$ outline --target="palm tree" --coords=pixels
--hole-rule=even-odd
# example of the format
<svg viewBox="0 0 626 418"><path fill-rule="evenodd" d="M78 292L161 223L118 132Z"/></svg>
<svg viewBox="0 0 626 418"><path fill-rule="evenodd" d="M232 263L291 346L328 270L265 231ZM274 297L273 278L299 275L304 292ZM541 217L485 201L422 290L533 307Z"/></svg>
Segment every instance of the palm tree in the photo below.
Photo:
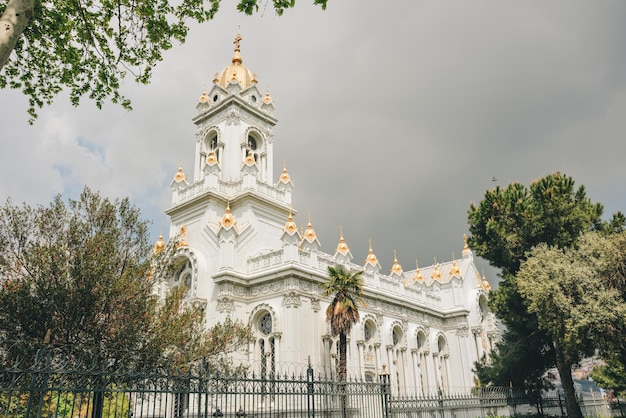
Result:
<svg viewBox="0 0 626 418"><path fill-rule="evenodd" d="M329 265L328 270L329 277L328 281L322 284L323 292L324 296L333 296L333 299L326 311L326 320L330 322L332 336L339 336L339 369L338 373L339 381L343 383L346 379L347 359L347 336L350 332L353 324L357 323L360 317L357 303L366 306L362 299L363 293L363 281L361 277L362 271L351 272L342 266L335 267Z"/></svg>

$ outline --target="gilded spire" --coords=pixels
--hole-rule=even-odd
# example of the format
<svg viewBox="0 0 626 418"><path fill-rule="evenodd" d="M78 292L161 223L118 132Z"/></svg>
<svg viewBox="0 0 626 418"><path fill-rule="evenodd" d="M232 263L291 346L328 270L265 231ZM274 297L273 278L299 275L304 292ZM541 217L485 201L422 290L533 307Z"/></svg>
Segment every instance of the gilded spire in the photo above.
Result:
<svg viewBox="0 0 626 418"><path fill-rule="evenodd" d="M190 245L185 241L185 235L187 231L187 229L185 225L182 225L180 229L180 239L177 245L177 248L186 247Z"/></svg>
<svg viewBox="0 0 626 418"><path fill-rule="evenodd" d="M316 234L313 228L312 227L310 216L310 211L308 214L308 224L306 229L304 232L304 237L307 241L312 242L317 238Z"/></svg>
<svg viewBox="0 0 626 418"><path fill-rule="evenodd" d="M296 224L293 220L293 216L291 210L290 210L287 222L286 223L284 229L284 231L291 235L292 235L297 232L297 228L298 229Z"/></svg>
<svg viewBox="0 0 626 418"><path fill-rule="evenodd" d="M398 275L402 274L403 271L401 266L398 261L396 255L396 251L394 248L394 263L390 271L392 273L398 274Z"/></svg>
<svg viewBox="0 0 626 418"><path fill-rule="evenodd" d="M454 258L454 253L452 253L452 265L450 271L450 277L454 277L455 276L460 277L460 270Z"/></svg>
<svg viewBox="0 0 626 418"><path fill-rule="evenodd" d="M229 201L228 199L227 203L227 206L225 212L222 217L222 220L220 221L220 225L226 229L228 229L236 224L235 220L230 208Z"/></svg>
<svg viewBox="0 0 626 418"><path fill-rule="evenodd" d="M256 161L253 154L251 149L248 149L246 157L244 161L246 165L250 166L256 163Z"/></svg>
<svg viewBox="0 0 626 418"><path fill-rule="evenodd" d="M235 63L242 64L242 59L240 53L240 41L244 38L238 33L234 39L233 43L235 44L234 53L232 59L232 63L235 64Z"/></svg>
<svg viewBox="0 0 626 418"><path fill-rule="evenodd" d="M153 250L154 253L157 254L163 251L164 247L165 247L165 243L163 239L163 235L161 234L160 234L158 239L154 245Z"/></svg>
<svg viewBox="0 0 626 418"><path fill-rule="evenodd" d="M378 263L377 257L376 256L373 252L371 238L369 241L369 251L368 255L365 260L366 265L368 263L374 266Z"/></svg>
<svg viewBox="0 0 626 418"><path fill-rule="evenodd" d="M342 226L340 226L340 238L336 251L344 255L348 253L349 249L349 248L347 244L344 239L342 232Z"/></svg>
<svg viewBox="0 0 626 418"><path fill-rule="evenodd" d="M285 184L290 182L291 181L290 176L286 168L286 163L284 160L283 169L279 179L280 182L285 183Z"/></svg>
<svg viewBox="0 0 626 418"><path fill-rule="evenodd" d="M186 181L186 176L184 172L183 173L182 163L183 162L181 162L178 168L178 170L174 177L174 181L177 183L179 183L183 181Z"/></svg>
<svg viewBox="0 0 626 418"><path fill-rule="evenodd" d="M270 95L269 90L267 90L265 95L263 99L263 103L265 104L269 104L273 101Z"/></svg>
<svg viewBox="0 0 626 418"><path fill-rule="evenodd" d="M483 276L482 278L483 286L488 293L491 289L491 287L484 274L484 270L483 272Z"/></svg>
<svg viewBox="0 0 626 418"><path fill-rule="evenodd" d="M423 283L424 278L419 268L418 261L416 258L416 270L413 278L413 282L418 282Z"/></svg>
<svg viewBox="0 0 626 418"><path fill-rule="evenodd" d="M464 242L464 246L462 251L462 255L464 256L468 254L470 251L470 247L469 249L467 236L465 233L463 236Z"/></svg>
<svg viewBox="0 0 626 418"><path fill-rule="evenodd" d="M441 273L435 256L434 261L433 272L431 276L432 279L441 282Z"/></svg>

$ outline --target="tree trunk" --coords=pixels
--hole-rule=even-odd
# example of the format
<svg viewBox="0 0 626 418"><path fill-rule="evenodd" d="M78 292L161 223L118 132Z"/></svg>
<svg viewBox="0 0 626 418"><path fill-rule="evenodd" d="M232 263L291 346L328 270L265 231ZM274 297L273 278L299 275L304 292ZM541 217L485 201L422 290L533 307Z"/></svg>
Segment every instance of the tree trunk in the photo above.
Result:
<svg viewBox="0 0 626 418"><path fill-rule="evenodd" d="M553 344L555 352L557 368L560 376L563 389L565 396L565 400L567 411L567 416L570 418L583 418L582 412L578 403L575 392L571 371L571 364L562 351L558 343L554 342Z"/></svg>
<svg viewBox="0 0 626 418"><path fill-rule="evenodd" d="M347 418L347 399L346 390L347 360L347 337L344 332L340 332L339 337L339 387L341 407L341 414L342 418Z"/></svg>
<svg viewBox="0 0 626 418"><path fill-rule="evenodd" d="M11 53L13 51L18 40L29 23L33 16L34 4L34 0L9 0L6 8L3 14L0 18L0 71L8 61Z"/></svg>

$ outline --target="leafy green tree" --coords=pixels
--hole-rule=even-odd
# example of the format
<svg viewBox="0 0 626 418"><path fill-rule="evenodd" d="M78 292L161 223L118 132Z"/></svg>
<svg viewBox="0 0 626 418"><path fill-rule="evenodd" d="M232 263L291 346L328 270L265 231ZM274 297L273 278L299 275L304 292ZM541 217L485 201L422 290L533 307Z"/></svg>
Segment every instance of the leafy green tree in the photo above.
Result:
<svg viewBox="0 0 626 418"><path fill-rule="evenodd" d="M619 356L608 357L606 365L603 365L594 367L589 376L595 381L598 386L613 391L614 396L622 399L626 397L626 367L620 360Z"/></svg>
<svg viewBox="0 0 626 418"><path fill-rule="evenodd" d="M551 335L539 327L537 316L528 310L527 305L519 290L519 282L516 278L520 268L532 248L542 243L558 248L565 248L575 245L581 233L595 230L607 232L620 229L623 225L623 215L617 214L611 222L601 222L602 204L590 202L583 186L576 188L572 178L560 173L554 173L537 180L528 187L518 183L513 183L503 189L499 187L487 191L483 200L477 205L472 204L468 212L470 235L469 246L479 255L501 270L502 281L497 290L493 291L490 300L490 307L502 321L507 330L490 365L476 365L485 375L489 375L485 368L490 368L520 372L516 379L527 384L534 382L533 387L540 388L542 383L535 380L542 375L546 368L556 364L556 353ZM573 385L563 386L567 396L573 398ZM520 356L512 355L524 349L525 355ZM578 416L574 410L570 416Z"/></svg>
<svg viewBox="0 0 626 418"><path fill-rule="evenodd" d="M619 289L614 284L614 269L624 256L623 245L618 245L618 239L624 243L624 234L615 234L603 237L600 233L590 232L581 236L576 247L561 248L540 244L531 251L526 261L522 265L517 277L520 293L526 302L529 312L537 316L538 326L552 338L557 368L564 386L572 385L571 366L585 356L590 356L597 350L604 352L622 344L626 335L626 304ZM575 398L566 397L568 411L572 411L576 404Z"/></svg>
<svg viewBox="0 0 626 418"><path fill-rule="evenodd" d="M347 336L350 332L353 325L359 321L360 316L357 304L365 305L362 299L363 293L363 281L361 277L362 271L351 272L341 265L337 267L329 266L328 271L329 276L328 281L322 284L323 292L323 296L332 296L333 298L326 311L326 319L330 324L332 336L339 336L339 363L338 378L340 382L345 382L347 374ZM345 418L346 415L346 400L344 395L342 398L342 413Z"/></svg>
<svg viewBox="0 0 626 418"><path fill-rule="evenodd" d="M71 358L89 360L93 367L122 369L129 371L158 367L183 366L200 359L216 359L248 342L251 337L250 327L228 320L207 331L204 324L204 313L201 308L186 304L184 287L173 288L163 302L158 300L152 289L155 278L168 274L175 268L175 241L169 242L164 251L154 254L150 245L147 224L127 199L111 201L85 188L79 199L65 203L58 195L49 207L15 206L9 202L0 208L0 354L4 353L4 362L20 361L27 367L43 344L59 349L71 351Z"/></svg>
<svg viewBox="0 0 626 418"><path fill-rule="evenodd" d="M36 109L50 103L61 90L69 89L71 103L76 106L85 94L100 108L107 98L129 110L132 103L119 92L121 81L129 74L139 83L147 84L150 80L154 66L163 59L163 53L172 47L174 42L184 43L189 29L189 21L204 22L213 19L220 6L220 0L184 0L180 1L162 0L119 0L113 2L106 0L71 1L61 0L8 0L0 5L0 88L8 87L19 89L29 98L29 113L32 121L36 116ZM258 0L238 0L237 9L248 15L258 11ZM272 4L279 15L295 5L295 0L273 0ZM327 0L312 0L325 9Z"/></svg>

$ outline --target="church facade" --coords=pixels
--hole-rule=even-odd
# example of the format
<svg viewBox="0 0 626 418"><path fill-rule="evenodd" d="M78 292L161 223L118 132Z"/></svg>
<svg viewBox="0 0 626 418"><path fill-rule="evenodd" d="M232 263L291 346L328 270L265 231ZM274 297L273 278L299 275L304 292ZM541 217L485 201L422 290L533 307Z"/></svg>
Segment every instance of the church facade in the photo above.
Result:
<svg viewBox="0 0 626 418"><path fill-rule="evenodd" d="M350 377L373 380L383 371L390 374L393 388L399 393L430 393L434 390L450 391L475 385L472 369L475 361L489 353L498 334L494 316L487 307L489 284L479 273L466 242L460 259L404 271L396 259L389 274L384 273L371 247L363 264L356 263L341 233L334 254L323 253L311 220L301 230L293 220L292 195L294 185L285 166L275 181L273 155L275 118L273 97L258 90L256 76L243 63L238 34L231 63L220 74L216 73L211 88L202 92L197 104L195 140L190 137L189 146L195 146L195 163L188 176L180 166L171 183L172 201L166 212L171 221L169 236L179 236L177 256L186 258L175 277L159 280L156 287L161 296L176 285L187 284L189 302L205 308L208 327L229 317L251 323L255 336L255 341L235 354L236 360L247 364L258 376L278 375L311 364L316 372L333 377L338 361L338 338L332 336L324 313L331 299L322 296L320 284L326 281L328 265L343 265L351 271L362 271L366 306L360 307L360 319L348 337L348 373Z"/></svg>

